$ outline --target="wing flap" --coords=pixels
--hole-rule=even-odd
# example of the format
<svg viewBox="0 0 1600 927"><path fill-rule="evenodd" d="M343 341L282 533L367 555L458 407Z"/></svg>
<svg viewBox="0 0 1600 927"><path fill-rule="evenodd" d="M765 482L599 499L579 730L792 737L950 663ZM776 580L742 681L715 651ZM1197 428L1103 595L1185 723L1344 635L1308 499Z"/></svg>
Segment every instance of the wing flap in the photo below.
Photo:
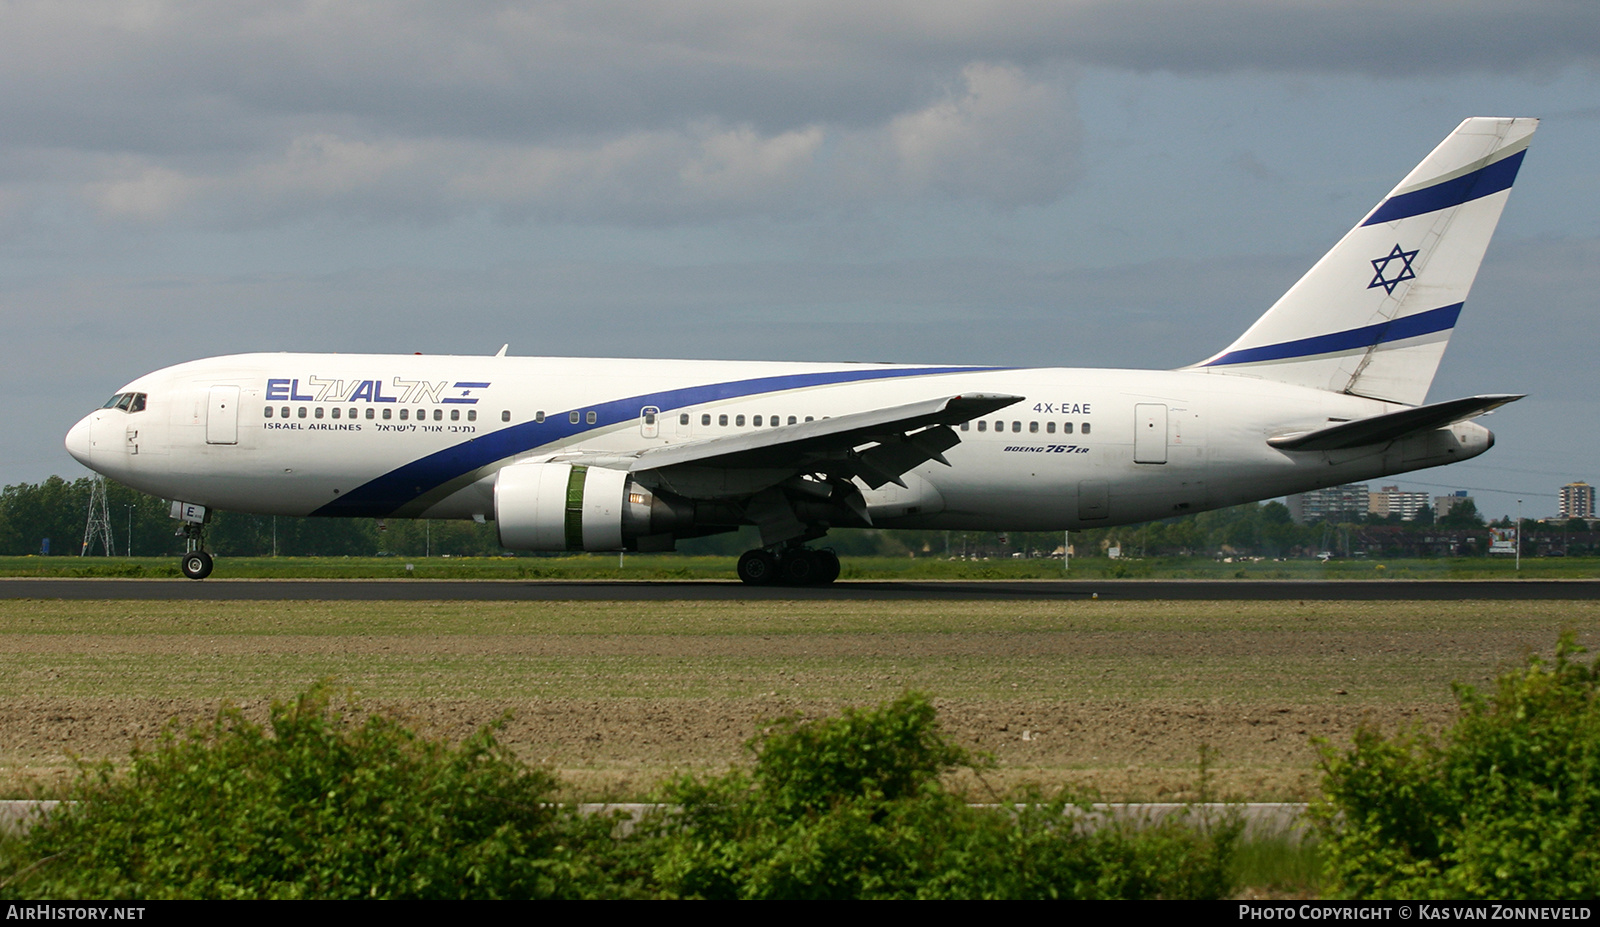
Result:
<svg viewBox="0 0 1600 927"><path fill-rule="evenodd" d="M1267 443L1274 448L1295 451L1320 451L1339 450L1384 443L1412 434L1430 431L1478 416L1525 397L1518 394L1495 394L1469 397L1416 407L1309 431L1286 433L1268 438Z"/></svg>

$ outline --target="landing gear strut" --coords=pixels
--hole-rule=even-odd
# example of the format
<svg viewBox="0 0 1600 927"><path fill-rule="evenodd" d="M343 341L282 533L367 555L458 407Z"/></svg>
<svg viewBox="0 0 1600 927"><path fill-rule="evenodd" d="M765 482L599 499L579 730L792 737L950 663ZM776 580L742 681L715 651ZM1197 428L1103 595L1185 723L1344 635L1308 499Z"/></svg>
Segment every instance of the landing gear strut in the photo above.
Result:
<svg viewBox="0 0 1600 927"><path fill-rule="evenodd" d="M839 558L830 550L815 550L797 546L777 550L759 549L748 551L739 558L737 569L739 578L748 585L772 585L803 586L824 585L834 582L840 574Z"/></svg>
<svg viewBox="0 0 1600 927"><path fill-rule="evenodd" d="M186 552L180 560L180 570L188 579L199 580L204 579L212 573L214 566L213 557L203 549L203 523L195 523L185 522L177 533L185 539Z"/></svg>

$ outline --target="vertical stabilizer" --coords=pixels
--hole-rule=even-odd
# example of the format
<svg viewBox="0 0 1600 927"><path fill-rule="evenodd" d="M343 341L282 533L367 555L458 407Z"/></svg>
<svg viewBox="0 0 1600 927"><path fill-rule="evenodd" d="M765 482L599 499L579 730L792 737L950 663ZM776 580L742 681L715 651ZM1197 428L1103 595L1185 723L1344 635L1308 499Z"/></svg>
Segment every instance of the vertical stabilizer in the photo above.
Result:
<svg viewBox="0 0 1600 927"><path fill-rule="evenodd" d="M1478 117L1465 120L1379 204L1231 346L1190 369L1249 376L1414 405L1423 402L1521 164L1537 120Z"/></svg>

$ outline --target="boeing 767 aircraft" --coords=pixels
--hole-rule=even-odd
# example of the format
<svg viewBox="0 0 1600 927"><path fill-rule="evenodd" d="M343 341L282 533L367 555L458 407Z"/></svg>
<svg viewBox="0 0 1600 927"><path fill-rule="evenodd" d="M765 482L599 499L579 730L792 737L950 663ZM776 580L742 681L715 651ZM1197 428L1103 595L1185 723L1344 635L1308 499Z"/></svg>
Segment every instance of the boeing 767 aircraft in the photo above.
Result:
<svg viewBox="0 0 1600 927"><path fill-rule="evenodd" d="M1473 118L1464 121L1250 328L1222 351L1179 371L510 357L263 353L196 360L138 377L70 429L65 447L81 463L132 488L171 500L188 540L182 571L199 580L213 569L202 540L206 517L215 508L263 514L492 520L506 549L536 551L671 551L678 540L756 526L763 545L741 556L737 573L747 583L827 584L839 575L836 555L806 546L836 527L1038 531L1134 523L1467 460L1491 448L1494 436L1471 419L1521 396L1487 395L1423 403L1537 124L1535 119Z"/></svg>

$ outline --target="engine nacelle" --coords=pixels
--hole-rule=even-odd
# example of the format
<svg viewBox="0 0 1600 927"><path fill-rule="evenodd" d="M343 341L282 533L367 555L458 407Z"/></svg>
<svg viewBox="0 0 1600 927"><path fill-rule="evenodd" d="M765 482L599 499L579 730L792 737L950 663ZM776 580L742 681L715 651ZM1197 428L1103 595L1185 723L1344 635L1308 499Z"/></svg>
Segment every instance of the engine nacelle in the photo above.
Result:
<svg viewBox="0 0 1600 927"><path fill-rule="evenodd" d="M607 551L635 547L644 538L663 537L665 549L671 549L671 533L688 527L693 521L693 510L659 497L624 471L563 463L533 463L508 466L497 473L494 493L495 515L501 545L508 549L540 551ZM659 548L661 542L646 545Z"/></svg>

